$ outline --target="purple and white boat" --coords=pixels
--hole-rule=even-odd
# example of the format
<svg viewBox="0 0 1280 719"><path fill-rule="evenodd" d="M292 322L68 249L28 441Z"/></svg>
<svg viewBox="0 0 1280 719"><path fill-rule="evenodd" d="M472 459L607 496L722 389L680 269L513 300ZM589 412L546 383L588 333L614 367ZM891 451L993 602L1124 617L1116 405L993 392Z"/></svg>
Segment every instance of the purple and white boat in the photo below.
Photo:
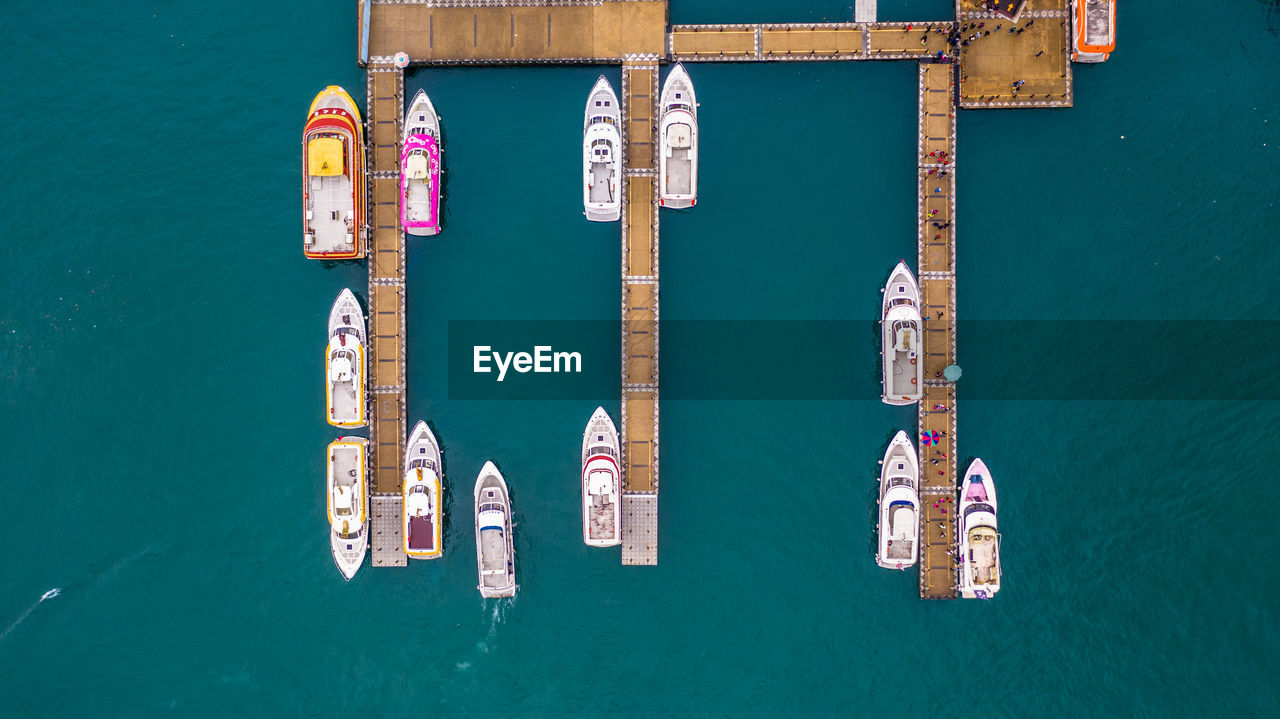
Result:
<svg viewBox="0 0 1280 719"><path fill-rule="evenodd" d="M401 220L406 233L417 236L435 236L440 230L439 202L440 198L441 150L439 118L424 90L419 90L412 99L405 119L401 161Z"/></svg>

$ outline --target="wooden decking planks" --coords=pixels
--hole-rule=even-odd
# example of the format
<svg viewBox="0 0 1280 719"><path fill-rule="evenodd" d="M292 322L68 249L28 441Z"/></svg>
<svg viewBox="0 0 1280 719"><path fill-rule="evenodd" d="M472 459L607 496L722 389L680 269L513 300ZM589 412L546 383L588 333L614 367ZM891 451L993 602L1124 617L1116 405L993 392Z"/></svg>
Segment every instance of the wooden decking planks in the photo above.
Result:
<svg viewBox="0 0 1280 719"><path fill-rule="evenodd" d="M399 151L404 103L404 72L388 65L370 65L367 77L367 116L371 163L369 167L372 244L368 265L369 389L372 403L371 444L372 490L375 510L372 561L375 566L403 566L408 563L399 540L403 448L406 435L405 288L405 244L399 216Z"/></svg>
<svg viewBox="0 0 1280 719"><path fill-rule="evenodd" d="M931 23L817 23L807 24L677 25L670 28L667 45L668 57L674 61L801 61L918 59L947 51L946 34L953 23L935 22Z"/></svg>
<svg viewBox="0 0 1280 719"><path fill-rule="evenodd" d="M990 34L972 40L960 53L962 67L959 102L963 108L1068 107L1073 104L1072 81L1070 0L1030 0L1022 11L1013 33L1008 33L1011 23L1003 18L992 18L979 1L959 0L957 9L960 22L984 22ZM1013 84L1018 82L1022 83L1016 93Z"/></svg>
<svg viewBox="0 0 1280 719"><path fill-rule="evenodd" d="M628 54L662 54L665 41L667 3L663 0L584 0L510 4L471 2L402 3L373 0L370 23L370 54L373 61L386 61L397 52L406 52L414 64L479 64L620 61Z"/></svg>
<svg viewBox="0 0 1280 719"><path fill-rule="evenodd" d="M657 550L659 319L657 181L654 149L656 137L655 119L658 81L657 57L629 59L623 66L624 208L622 219L622 319L621 356L622 452L624 491L622 511L623 564L656 565Z"/></svg>
<svg viewBox="0 0 1280 719"><path fill-rule="evenodd" d="M918 423L920 434L938 432L938 444L920 445L922 516L921 520L920 597L932 599L956 597L954 563L950 553L955 551L955 506L957 457L955 450L955 385L945 380L943 370L955 361L955 252L954 237L955 95L953 86L954 70L950 64L920 63L918 79L918 110L917 185L919 218L917 262L924 322L924 363L925 393L918 406Z"/></svg>

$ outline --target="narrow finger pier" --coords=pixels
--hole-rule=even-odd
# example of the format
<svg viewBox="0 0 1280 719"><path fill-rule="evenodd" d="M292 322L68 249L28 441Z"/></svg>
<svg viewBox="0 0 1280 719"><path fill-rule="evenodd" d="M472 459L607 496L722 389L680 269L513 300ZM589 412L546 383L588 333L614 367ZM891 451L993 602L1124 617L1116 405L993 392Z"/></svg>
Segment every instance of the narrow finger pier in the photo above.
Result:
<svg viewBox="0 0 1280 719"><path fill-rule="evenodd" d="M370 349L369 366L372 409L370 427L372 475L371 507L372 513L371 560L374 567L407 566L407 556L403 550L402 495L404 441L406 437L405 266L405 235L400 223L399 200L400 155L405 96L403 71L388 63L367 66L367 106L371 243L368 259L368 293Z"/></svg>
<svg viewBox="0 0 1280 719"><path fill-rule="evenodd" d="M633 56L624 59L622 84L624 156L622 233L621 416L623 475L622 524L622 564L627 565L656 565L657 559L659 396L658 362L659 358L659 244L657 144L658 55Z"/></svg>

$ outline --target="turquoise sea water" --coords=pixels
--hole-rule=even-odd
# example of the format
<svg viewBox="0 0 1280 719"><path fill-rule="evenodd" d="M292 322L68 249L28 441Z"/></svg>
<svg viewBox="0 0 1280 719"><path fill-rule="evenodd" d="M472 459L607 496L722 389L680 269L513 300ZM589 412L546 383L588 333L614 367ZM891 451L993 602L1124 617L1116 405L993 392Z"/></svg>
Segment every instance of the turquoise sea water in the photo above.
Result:
<svg viewBox="0 0 1280 719"><path fill-rule="evenodd" d="M351 2L86 3L52 9L25 3L0 17L7 90L0 103L10 129L0 206L10 223L0 239L0 404L8 421L2 541L8 551L0 591L0 687L7 716L420 714L837 715L1255 716L1280 710L1275 521L1278 402L1131 398L990 400L961 394L960 451L991 466L1000 492L1005 586L993 602L920 602L914 572L883 572L872 563L876 463L895 428L914 426L914 412L875 401L663 401L660 566L621 568L616 551L589 550L580 542L576 453L593 401L466 401L449 398L445 340L451 319L617 319L618 227L582 221L576 183L582 99L600 67L417 70L407 84L428 89L446 127L446 229L438 239L410 241L410 419L430 418L444 446L451 516L444 559L340 580L328 552L322 491L323 447L332 437L319 400L325 316L342 286L365 294L364 264L304 261L298 242L298 135L308 102L327 83L362 94ZM1246 0L1209 15L1198 3L1127 0L1120 9L1120 48L1104 66L1077 67L1072 110L965 112L959 117L959 313L972 321L1237 319L1239 338L1228 347L1188 347L1186 357L1115 356L1112 371L1138 379L1154 366L1222 364L1229 384L1232 353L1275 353L1276 345L1249 341L1279 300L1275 239L1280 103L1272 87L1280 54L1280 7ZM866 327L869 356L882 279L898 257L914 258L915 65L908 63L693 66L703 132L702 191L697 211L662 215L662 317L693 320L845 320ZM481 601L476 591L469 489L484 459L497 459L513 489L520 591L514 602ZM851 4L673 0L673 23L848 19ZM1001 355L959 336L966 378L1000 377ZM884 19L944 19L950 2L880 2ZM602 382L597 399L617 415L617 386ZM874 372L874 359L848 357L853 372ZM1079 355L1107 353L1105 333Z"/></svg>

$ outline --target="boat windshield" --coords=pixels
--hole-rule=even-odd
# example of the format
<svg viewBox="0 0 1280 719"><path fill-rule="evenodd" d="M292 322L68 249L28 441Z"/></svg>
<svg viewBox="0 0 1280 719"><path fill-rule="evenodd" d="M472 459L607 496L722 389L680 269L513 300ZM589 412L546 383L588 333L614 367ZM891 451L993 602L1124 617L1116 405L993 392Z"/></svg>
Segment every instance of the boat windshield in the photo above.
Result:
<svg viewBox="0 0 1280 719"><path fill-rule="evenodd" d="M488 511L494 511L501 512L505 509L503 505L499 503L487 503L481 505L479 511L482 513Z"/></svg>

